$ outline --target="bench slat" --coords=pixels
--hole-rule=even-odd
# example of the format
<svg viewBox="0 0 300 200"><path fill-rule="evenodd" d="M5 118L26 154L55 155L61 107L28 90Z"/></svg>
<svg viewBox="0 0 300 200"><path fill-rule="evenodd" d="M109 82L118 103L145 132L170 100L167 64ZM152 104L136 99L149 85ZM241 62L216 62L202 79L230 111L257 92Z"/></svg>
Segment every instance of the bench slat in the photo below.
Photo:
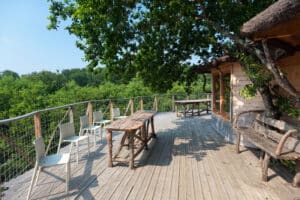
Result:
<svg viewBox="0 0 300 200"><path fill-rule="evenodd" d="M277 120L270 118L265 117L264 115L258 114L256 118L256 120L269 125L278 129L282 131L286 131L285 132L289 130L296 129L297 129L297 128L289 124L282 120Z"/></svg>
<svg viewBox="0 0 300 200"><path fill-rule="evenodd" d="M267 152L273 157L280 159L289 160L295 160L300 159L300 154L288 149L284 147L282 151L282 153L278 158L275 154L276 149L278 144L274 142L271 140L264 138L265 137L257 133L254 129L250 128L245 128L247 129L238 129L238 131L240 131L245 139L252 143L259 148Z"/></svg>
<svg viewBox="0 0 300 200"><path fill-rule="evenodd" d="M255 122L253 126L255 127L253 127L256 131L256 133L258 133L262 135L264 135L273 140L277 142L278 144L282 137L284 135L274 130L270 130L268 127L264 126L263 125L256 122ZM293 137L288 137L288 138L284 144L284 147L290 150L294 151L298 153L300 153L300 142L297 138Z"/></svg>

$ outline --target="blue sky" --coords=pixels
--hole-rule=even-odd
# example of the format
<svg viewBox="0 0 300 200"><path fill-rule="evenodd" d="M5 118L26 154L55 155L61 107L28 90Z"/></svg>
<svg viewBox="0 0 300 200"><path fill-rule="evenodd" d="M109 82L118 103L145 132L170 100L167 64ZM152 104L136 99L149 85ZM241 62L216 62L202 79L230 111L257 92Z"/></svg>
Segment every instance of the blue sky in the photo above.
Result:
<svg viewBox="0 0 300 200"><path fill-rule="evenodd" d="M25 74L44 70L53 71L74 68L83 68L88 64L83 61L83 52L78 49L75 45L76 38L68 34L68 32L61 27L58 31L52 30L50 31L46 28L49 22L47 18L49 15L49 3L45 0L0 0L0 72L7 69L17 72L19 74Z"/></svg>

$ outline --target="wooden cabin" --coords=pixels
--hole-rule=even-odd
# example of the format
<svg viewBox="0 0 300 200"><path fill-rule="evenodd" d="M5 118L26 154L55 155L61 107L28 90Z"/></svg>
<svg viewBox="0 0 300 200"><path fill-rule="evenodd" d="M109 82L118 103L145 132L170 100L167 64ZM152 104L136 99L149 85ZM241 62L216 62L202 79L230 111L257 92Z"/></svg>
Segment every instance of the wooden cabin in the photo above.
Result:
<svg viewBox="0 0 300 200"><path fill-rule="evenodd" d="M269 48L274 59L295 89L300 93L300 16L300 1L296 0L280 0L275 3L248 21L244 23L241 29L241 34L251 39L256 43L261 43L261 41L267 39ZM244 110L263 109L264 105L261 97L258 93L253 99L245 99L240 94L240 90L246 85L252 83L242 69L241 64L228 56L224 56L209 63L202 68L197 69L197 73L210 73L212 77L212 116L215 121L213 124L218 132L225 136L228 141L234 141L234 136L232 128L232 121L237 113ZM300 108L300 104L299 100L294 100L296 108ZM292 120L287 118L287 114L284 120ZM285 91L280 91L284 95Z"/></svg>
<svg viewBox="0 0 300 200"><path fill-rule="evenodd" d="M300 91L300 40L300 1L294 0L280 0L269 7L265 10L254 17L247 22L242 25L241 30L241 34L253 40L254 42L259 43L263 40L268 40L270 50L273 52L273 56L277 63L281 68L291 83L297 91Z"/></svg>
<svg viewBox="0 0 300 200"><path fill-rule="evenodd" d="M211 81L212 87L212 117L214 121L212 124L216 130L226 138L230 142L234 142L235 136L232 127L232 123L236 114L242 111L249 110L258 109L264 109L264 105L261 96L258 94L254 97L250 99L245 98L240 94L240 90L244 88L247 84L251 84L250 80L242 69L240 63L233 59L228 56L223 56L209 63L202 67L197 69L197 73L210 73L212 82ZM244 145L251 146L246 144Z"/></svg>
<svg viewBox="0 0 300 200"><path fill-rule="evenodd" d="M297 92L300 92L300 27L300 0L279 0L257 15L245 23L241 28L241 34L249 38L259 45L263 40L267 40L269 49L275 61ZM294 99L294 107L300 109L299 99ZM283 95L285 95L284 91L281 91ZM299 116L297 120L300 120Z"/></svg>

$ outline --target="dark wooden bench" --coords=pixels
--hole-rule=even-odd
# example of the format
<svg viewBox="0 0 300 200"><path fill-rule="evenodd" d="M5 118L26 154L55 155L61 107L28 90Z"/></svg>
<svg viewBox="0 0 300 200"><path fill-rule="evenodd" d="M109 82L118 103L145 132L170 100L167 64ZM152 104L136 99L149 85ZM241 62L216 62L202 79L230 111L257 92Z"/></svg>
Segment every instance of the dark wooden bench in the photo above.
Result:
<svg viewBox="0 0 300 200"><path fill-rule="evenodd" d="M265 117L261 114L258 114L262 111L244 111L239 113L238 113L233 123L233 126L236 131L237 136L236 143L236 150L238 154L240 151L239 149L241 136L249 142L258 148L264 153L261 155L262 165L262 180L267 182L268 178L268 167L271 156L276 159L290 160L294 160L296 163L296 174L293 180L293 186L296 187L300 186L300 148L299 131L293 126L284 121ZM251 114L249 113L255 114L253 120L247 121L251 123L246 126L240 124L240 117L246 113Z"/></svg>

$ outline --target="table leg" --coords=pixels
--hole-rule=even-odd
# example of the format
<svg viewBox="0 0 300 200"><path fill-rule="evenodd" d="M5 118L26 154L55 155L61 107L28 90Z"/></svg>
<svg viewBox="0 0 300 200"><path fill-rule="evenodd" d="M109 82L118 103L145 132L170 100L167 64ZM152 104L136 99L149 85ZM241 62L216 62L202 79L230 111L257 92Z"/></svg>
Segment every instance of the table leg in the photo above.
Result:
<svg viewBox="0 0 300 200"><path fill-rule="evenodd" d="M109 130L107 132L107 136L108 152L108 157L107 155L108 159L108 167L113 167L112 158L112 147L113 149L112 140L112 132L113 131Z"/></svg>
<svg viewBox="0 0 300 200"><path fill-rule="evenodd" d="M132 169L134 169L134 132L130 131L132 132L129 132L129 140L130 150L129 155L130 157L129 160L130 158L129 163L129 167Z"/></svg>
<svg viewBox="0 0 300 200"><path fill-rule="evenodd" d="M206 104L206 107L207 115L209 110L208 108L210 103L208 101Z"/></svg>
<svg viewBox="0 0 300 200"><path fill-rule="evenodd" d="M151 123L152 135L153 138L157 138L157 136L155 132L154 123L154 117L151 117L150 122Z"/></svg>
<svg viewBox="0 0 300 200"><path fill-rule="evenodd" d="M121 151L123 147L128 134L126 131L122 138L119 146L117 151L113 157L116 158Z"/></svg>

